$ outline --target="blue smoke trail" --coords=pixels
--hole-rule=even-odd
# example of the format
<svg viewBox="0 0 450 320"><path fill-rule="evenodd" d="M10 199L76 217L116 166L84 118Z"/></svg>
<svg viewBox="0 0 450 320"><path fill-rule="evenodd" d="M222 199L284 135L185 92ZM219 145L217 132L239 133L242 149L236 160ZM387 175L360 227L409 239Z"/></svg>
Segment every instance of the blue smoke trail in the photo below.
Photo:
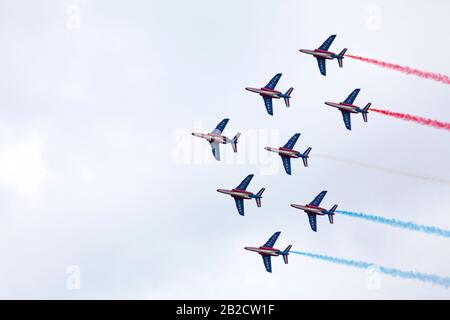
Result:
<svg viewBox="0 0 450 320"><path fill-rule="evenodd" d="M372 266L376 266L379 272L395 277L400 277L400 278L416 280L427 282L437 285L443 286L447 288L450 287L450 277L441 277L436 275L410 271L403 271L398 269L375 265L367 262L350 260L323 255L297 251L290 251L290 253L306 256L312 258L334 263L364 269L366 269Z"/></svg>
<svg viewBox="0 0 450 320"><path fill-rule="evenodd" d="M386 218L379 216L360 213L351 212L347 211L337 210L334 212L338 213L353 217L360 218L371 221L392 226L393 227L402 228L414 231L427 233L428 234L432 234L444 237L450 238L450 230L441 229L433 226L420 225L412 222L407 222L395 219L390 218Z"/></svg>

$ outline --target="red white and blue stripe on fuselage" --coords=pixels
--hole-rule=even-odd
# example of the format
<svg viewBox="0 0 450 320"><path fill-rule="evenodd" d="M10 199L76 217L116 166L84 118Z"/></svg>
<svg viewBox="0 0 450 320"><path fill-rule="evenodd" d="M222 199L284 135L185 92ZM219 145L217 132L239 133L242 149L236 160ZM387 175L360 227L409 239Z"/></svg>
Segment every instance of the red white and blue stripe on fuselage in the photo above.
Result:
<svg viewBox="0 0 450 320"><path fill-rule="evenodd" d="M269 239L265 244L259 247L245 247L245 249L250 251L259 253L262 256L264 265L267 272L272 273L271 261L271 257L281 255L286 265L288 262L288 258L289 252L293 245L289 245L284 251L274 248L273 247L281 232L275 232Z"/></svg>
<svg viewBox="0 0 450 320"><path fill-rule="evenodd" d="M339 54L329 51L328 50L337 35L332 35L318 48L313 50L305 49L299 49L300 52L312 55L317 59L318 65L320 72L323 76L326 76L326 60L330 60L337 59L340 67L344 66L343 65L343 61L344 55L347 49L343 49Z"/></svg>
<svg viewBox="0 0 450 320"><path fill-rule="evenodd" d="M317 233L317 216L328 215L329 220L332 225L333 221L333 216L336 209L338 205L334 205L330 210L328 210L319 206L321 202L325 196L328 191L321 191L308 205L291 204L291 207L302 210L307 213L310 226L313 231Z"/></svg>
<svg viewBox="0 0 450 320"><path fill-rule="evenodd" d="M353 103L360 91L359 87L358 89L353 90L351 94L342 102L337 103L333 102L325 102L325 104L329 106L334 107L340 110L342 114L345 127L349 130L351 130L351 118L350 113L361 113L363 117L364 122L367 122L367 118L368 110L371 104L369 102L363 109L353 104Z"/></svg>
<svg viewBox="0 0 450 320"><path fill-rule="evenodd" d="M246 87L245 89L251 92L257 93L262 96L267 112L271 115L273 115L273 106L272 99L278 99L283 98L287 107L291 106L289 101L293 88L290 88L287 92L283 94L283 93L274 89L282 75L280 72L273 77L265 87L259 88Z"/></svg>
<svg viewBox="0 0 450 320"><path fill-rule="evenodd" d="M293 149L293 148L299 137L301 133L295 133L283 147L276 148L270 147L264 147L268 151L274 152L279 154L282 160L284 168L287 174L291 176L291 163L290 158L302 158L305 167L309 166L308 165L309 152L312 150L309 147L303 154L298 151Z"/></svg>
<svg viewBox="0 0 450 320"><path fill-rule="evenodd" d="M235 188L230 190L226 189L217 189L218 192L222 193L227 194L234 198L237 210L240 215L244 216L245 212L244 211L244 204L243 200L255 199L258 207L261 207L261 201L262 195L265 189L266 188L262 188L257 194L251 193L253 192L246 191L246 189L252 179L254 175L250 174Z"/></svg>

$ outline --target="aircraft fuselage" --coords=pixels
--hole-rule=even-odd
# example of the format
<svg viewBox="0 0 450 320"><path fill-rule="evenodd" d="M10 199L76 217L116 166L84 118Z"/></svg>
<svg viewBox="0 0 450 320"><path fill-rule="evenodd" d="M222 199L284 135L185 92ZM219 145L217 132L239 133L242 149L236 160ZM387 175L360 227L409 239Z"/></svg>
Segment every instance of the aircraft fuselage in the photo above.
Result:
<svg viewBox="0 0 450 320"><path fill-rule="evenodd" d="M336 57L336 54L332 52L324 50L317 49L313 50L303 49L298 50L303 53L313 55L314 57L332 60Z"/></svg>
<svg viewBox="0 0 450 320"><path fill-rule="evenodd" d="M199 137L207 140L208 142L213 143L219 143L224 144L228 143L230 139L225 136L220 135L218 134L210 133L206 134L200 133L192 133L193 136Z"/></svg>
<svg viewBox="0 0 450 320"><path fill-rule="evenodd" d="M330 102L325 102L326 105L337 108L340 110L341 110L353 113L357 113L361 112L361 109L357 106L341 102L340 103Z"/></svg>
<svg viewBox="0 0 450 320"><path fill-rule="evenodd" d="M246 87L245 89L252 92L260 94L262 96L264 96L277 99L281 98L283 95L281 92L274 90L266 88L259 88L261 89L256 88Z"/></svg>
<svg viewBox="0 0 450 320"><path fill-rule="evenodd" d="M271 256L279 256L281 253L282 252L278 249L267 247L262 246L258 247L245 247L244 249L254 252L256 252L262 255Z"/></svg>
<svg viewBox="0 0 450 320"><path fill-rule="evenodd" d="M230 196L245 199L252 199L253 195L254 197L253 193L244 190L234 189L230 190L224 189L217 189L218 192L230 195Z"/></svg>
<svg viewBox="0 0 450 320"><path fill-rule="evenodd" d="M301 157L301 153L299 151L291 149L283 148L284 147L277 148L269 147L265 147L265 150L277 153L281 156L286 156L292 158L297 158Z"/></svg>
<svg viewBox="0 0 450 320"><path fill-rule="evenodd" d="M291 204L291 207L293 207L304 211L305 213L318 215L322 216L326 214L325 213L326 210L327 209L316 206L310 205L305 205Z"/></svg>

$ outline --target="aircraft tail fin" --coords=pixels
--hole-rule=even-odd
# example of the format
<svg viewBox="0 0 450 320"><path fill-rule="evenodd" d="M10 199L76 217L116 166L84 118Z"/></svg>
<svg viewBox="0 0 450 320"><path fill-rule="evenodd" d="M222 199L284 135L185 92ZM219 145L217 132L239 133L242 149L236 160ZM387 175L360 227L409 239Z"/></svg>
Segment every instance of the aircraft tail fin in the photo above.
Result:
<svg viewBox="0 0 450 320"><path fill-rule="evenodd" d="M283 259L285 264L288 264L288 258L289 252L292 247L292 245L288 245L284 251L283 252Z"/></svg>
<svg viewBox="0 0 450 320"><path fill-rule="evenodd" d="M238 138L240 137L241 133L238 132L235 137L230 141L232 142L230 142L234 152L236 153L237 152L237 148Z"/></svg>
<svg viewBox="0 0 450 320"><path fill-rule="evenodd" d="M305 167L308 167L308 160L309 154L312 148L310 147L308 147L303 154L302 161L303 159L303 163Z"/></svg>
<svg viewBox="0 0 450 320"><path fill-rule="evenodd" d="M258 207L261 207L261 203L262 195L265 190L265 188L261 188L261 189L256 195L255 199Z"/></svg>
<svg viewBox="0 0 450 320"><path fill-rule="evenodd" d="M285 102L286 107L290 107L290 95L292 92L294 88L292 86L290 89L289 88L285 94L284 100Z"/></svg>
<svg viewBox="0 0 450 320"><path fill-rule="evenodd" d="M334 213L338 206L339 205L335 205L329 210L328 215L328 216L330 224L333 224L334 223L334 219L333 219L335 214L336 213Z"/></svg>
<svg viewBox="0 0 450 320"><path fill-rule="evenodd" d="M337 59L338 61L339 67L341 67L342 69L343 65L343 59L345 54L347 50L347 48L344 48L338 55Z"/></svg>
<svg viewBox="0 0 450 320"><path fill-rule="evenodd" d="M368 120L368 116L367 118L369 107L370 109L371 103L368 103L363 109L362 115L363 117L364 122L367 122Z"/></svg>

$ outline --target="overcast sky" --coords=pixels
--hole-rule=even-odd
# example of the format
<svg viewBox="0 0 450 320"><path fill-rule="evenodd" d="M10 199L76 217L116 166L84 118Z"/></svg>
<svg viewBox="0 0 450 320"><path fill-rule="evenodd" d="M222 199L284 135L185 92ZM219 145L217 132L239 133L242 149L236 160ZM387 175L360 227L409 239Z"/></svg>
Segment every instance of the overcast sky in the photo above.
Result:
<svg viewBox="0 0 450 320"><path fill-rule="evenodd" d="M342 210L365 212L450 229L450 186L427 177L450 179L449 133L371 113L367 124L358 115L352 116L353 131L346 131L339 112L322 104L326 101L342 101L354 88L362 88L355 102L450 122L448 85L383 69L346 58L342 70L335 61L327 62L327 78L320 75L315 58L299 53L300 48L316 49L330 34L338 34L330 49L365 56L450 75L448 28L449 1L237 1L129 1L83 0L7 1L0 1L0 219L0 298L103 298L152 299L199 298L334 299L450 298L450 289L414 281L379 275L379 286L370 285L374 273L292 255L288 266L279 258L272 259L273 274L266 273L260 257L242 247L262 245L276 230L282 232L276 246L281 249L292 243L293 249L370 262L396 268L450 276L449 240L337 215L333 226L323 217L318 217L318 233L311 232L305 214L288 206L292 203L307 203L322 190L330 191L322 203L327 209L337 202ZM231 119L224 133L230 137L242 131L237 155L229 145L221 145L222 163L216 163L206 142L190 135L191 131L210 132L225 116ZM247 86L263 86L278 72L284 73L277 87L283 92L294 86L290 110L280 100L274 100L274 117L267 115L261 98L243 89ZM302 134L295 148L302 151L311 146L310 167L304 168L300 160L292 160L292 177L285 174L278 156L262 148L283 145L296 131ZM249 173L256 174L248 189L255 192L266 186L261 208L246 200L244 217L238 215L232 198L216 192L217 188L234 188ZM326 155L361 162L367 166L331 160ZM391 172L374 169L373 165L391 168Z"/></svg>

